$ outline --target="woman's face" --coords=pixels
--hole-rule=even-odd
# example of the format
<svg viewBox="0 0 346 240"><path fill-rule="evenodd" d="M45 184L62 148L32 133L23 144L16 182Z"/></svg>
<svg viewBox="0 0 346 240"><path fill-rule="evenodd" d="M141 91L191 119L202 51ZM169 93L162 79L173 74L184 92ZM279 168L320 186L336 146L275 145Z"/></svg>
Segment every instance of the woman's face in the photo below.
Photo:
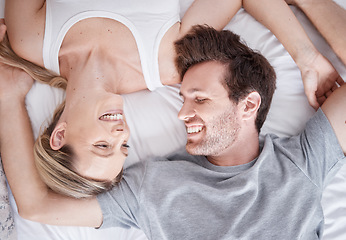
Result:
<svg viewBox="0 0 346 240"><path fill-rule="evenodd" d="M66 105L65 110L67 110L65 117L65 121L64 144L71 146L75 154L74 161L74 166L81 175L99 180L113 180L121 171L126 157L128 153L127 144L126 144L129 137L129 129L126 123L123 111L123 101L121 96L112 93L104 92L91 91L82 96L71 106Z"/></svg>

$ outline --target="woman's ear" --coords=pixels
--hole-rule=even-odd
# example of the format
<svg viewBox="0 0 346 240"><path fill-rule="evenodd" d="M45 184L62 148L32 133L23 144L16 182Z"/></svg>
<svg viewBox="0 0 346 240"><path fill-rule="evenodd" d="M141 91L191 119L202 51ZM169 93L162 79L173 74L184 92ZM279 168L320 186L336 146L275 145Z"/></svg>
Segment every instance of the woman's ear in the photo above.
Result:
<svg viewBox="0 0 346 240"><path fill-rule="evenodd" d="M65 142L65 138L66 122L60 122L62 123L58 123L54 129L51 136L50 137L50 145L53 150L59 150L63 145L64 147Z"/></svg>
<svg viewBox="0 0 346 240"><path fill-rule="evenodd" d="M261 102L261 98L258 92L254 91L247 95L247 97L243 100L244 104L243 115L243 119L245 120L249 119L253 117L255 119L257 116L257 112L260 106Z"/></svg>
<svg viewBox="0 0 346 240"><path fill-rule="evenodd" d="M6 33L7 28L4 22L4 19L0 19L0 42L2 41Z"/></svg>

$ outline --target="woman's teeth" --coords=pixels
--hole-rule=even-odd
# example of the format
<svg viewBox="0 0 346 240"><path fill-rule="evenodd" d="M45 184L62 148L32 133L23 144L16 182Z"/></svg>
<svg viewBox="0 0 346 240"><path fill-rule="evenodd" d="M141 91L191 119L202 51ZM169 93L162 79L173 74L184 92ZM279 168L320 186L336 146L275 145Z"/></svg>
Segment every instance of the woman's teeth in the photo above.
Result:
<svg viewBox="0 0 346 240"><path fill-rule="evenodd" d="M113 121L117 120L121 120L123 119L123 115L118 113L119 114L105 114L103 115L98 119L103 120L113 120L111 121L115 120Z"/></svg>

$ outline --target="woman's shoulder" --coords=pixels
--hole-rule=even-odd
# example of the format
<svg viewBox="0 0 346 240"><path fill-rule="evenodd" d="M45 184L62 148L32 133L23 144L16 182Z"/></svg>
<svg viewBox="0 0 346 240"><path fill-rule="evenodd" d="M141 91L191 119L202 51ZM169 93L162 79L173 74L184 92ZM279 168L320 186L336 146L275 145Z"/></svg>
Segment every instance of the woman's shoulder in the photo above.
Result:
<svg viewBox="0 0 346 240"><path fill-rule="evenodd" d="M44 33L45 24L46 6L45 1L39 0L30 0L24 1L16 0L6 1L5 16L5 22L7 26L7 31L9 38L11 46L15 53L19 56L29 61L39 65L43 67L43 62L42 53Z"/></svg>

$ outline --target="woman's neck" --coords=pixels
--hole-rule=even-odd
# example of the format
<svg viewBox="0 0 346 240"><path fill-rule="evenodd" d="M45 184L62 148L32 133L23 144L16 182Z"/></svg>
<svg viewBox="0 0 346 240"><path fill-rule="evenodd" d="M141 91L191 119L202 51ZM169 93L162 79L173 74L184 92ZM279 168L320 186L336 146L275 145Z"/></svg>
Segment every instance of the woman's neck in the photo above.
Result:
<svg viewBox="0 0 346 240"><path fill-rule="evenodd" d="M120 94L124 94L146 89L146 85L140 67L127 59L122 53L116 54L108 50L103 46L98 45L96 46L84 47L82 46L70 51L59 58L61 75L68 80L68 85L72 84L77 87L82 85L86 85L90 86L102 84L111 89L115 93Z"/></svg>
<svg viewBox="0 0 346 240"><path fill-rule="evenodd" d="M106 54L102 51L104 50L97 48L88 49L88 50L72 52L68 54L68 57L62 57L60 61L61 69L61 75L68 80L68 88L81 88L85 87L92 88L103 86L107 87L110 90L115 93L121 93L119 87L118 89L120 79L117 73L118 72L113 60L108 58Z"/></svg>
<svg viewBox="0 0 346 240"><path fill-rule="evenodd" d="M68 82L66 90L66 104L70 106L77 104L80 99L89 95L91 89L94 91L101 91L110 92L116 94L120 93L117 87L117 81L116 74L114 68L109 67L108 62L100 51L96 49L93 49L87 52L80 51L79 54L72 53L68 55L68 58L64 59L66 61L62 61L61 67L63 67L62 76L66 78Z"/></svg>
<svg viewBox="0 0 346 240"><path fill-rule="evenodd" d="M100 18L93 18L91 19L86 19L75 24L68 32L65 37L59 53L59 57L60 71L61 75L67 79L69 84L84 73L88 76L94 74L95 68L99 74L98 78L103 77L109 81L108 85L112 85L116 92L120 94L141 90L146 88L136 43L131 32L123 25L113 20ZM98 26L104 26L102 29Z"/></svg>

